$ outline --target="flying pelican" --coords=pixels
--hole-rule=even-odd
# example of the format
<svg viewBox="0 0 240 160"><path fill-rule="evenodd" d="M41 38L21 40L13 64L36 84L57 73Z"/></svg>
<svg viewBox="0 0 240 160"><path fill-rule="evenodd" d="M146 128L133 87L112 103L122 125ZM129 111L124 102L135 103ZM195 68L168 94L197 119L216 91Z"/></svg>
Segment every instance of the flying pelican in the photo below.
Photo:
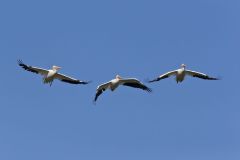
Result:
<svg viewBox="0 0 240 160"><path fill-rule="evenodd" d="M179 83L183 81L186 75L189 75L190 76L199 78L207 80L219 80L218 78L210 77L207 75L206 74L194 71L184 69L186 68L186 65L184 64L182 64L180 69L179 69L172 71L166 73L161 75L157 78L149 81L150 83L153 82L161 80L169 77L174 75L176 76L176 80L178 84Z"/></svg>
<svg viewBox="0 0 240 160"><path fill-rule="evenodd" d="M106 83L99 85L97 88L95 97L94 102L96 102L98 98L98 96L100 96L105 90L110 89L112 91L113 91L120 85L121 85L137 88L144 90L148 92L151 92L152 90L146 86L137 79L133 78L123 78L118 75L116 75L116 78Z"/></svg>
<svg viewBox="0 0 240 160"><path fill-rule="evenodd" d="M18 60L18 62L19 66L20 66L27 71L33 72L34 73L43 75L43 83L45 84L49 83L51 87L53 80L56 79L57 79L61 81L73 84L87 84L90 82L83 81L67 76L63 74L58 73L58 70L62 68L58 66L52 66L52 69L47 70L45 69L40 68L31 66L25 64L20 60Z"/></svg>

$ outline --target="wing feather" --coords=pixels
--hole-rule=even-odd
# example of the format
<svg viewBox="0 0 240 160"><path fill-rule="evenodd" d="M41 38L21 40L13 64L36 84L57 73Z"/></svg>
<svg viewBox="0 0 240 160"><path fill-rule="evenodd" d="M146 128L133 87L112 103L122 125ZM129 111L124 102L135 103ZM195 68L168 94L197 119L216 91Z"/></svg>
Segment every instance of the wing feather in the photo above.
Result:
<svg viewBox="0 0 240 160"><path fill-rule="evenodd" d="M190 76L199 78L207 80L220 80L217 78L208 76L208 75L203 73L189 70L186 70L186 74L190 75Z"/></svg>
<svg viewBox="0 0 240 160"><path fill-rule="evenodd" d="M129 79L124 79L120 80L120 83L125 86L133 87L134 88L138 88L144 90L148 92L152 92L152 90L138 80L138 79L131 78Z"/></svg>
<svg viewBox="0 0 240 160"><path fill-rule="evenodd" d="M27 65L22 62L22 60L18 60L18 65L24 69L24 70L32 72L37 74L46 75L48 74L48 70L40 68Z"/></svg>
<svg viewBox="0 0 240 160"><path fill-rule="evenodd" d="M162 80L163 79L167 78L177 73L177 70L173 70L175 71L171 71L161 75L158 77L154 79L149 81L149 83L150 83Z"/></svg>
<svg viewBox="0 0 240 160"><path fill-rule="evenodd" d="M55 79L56 78L63 82L74 84L87 84L90 82L84 81L83 81L70 77L63 74L58 73L55 75Z"/></svg>
<svg viewBox="0 0 240 160"><path fill-rule="evenodd" d="M107 89L108 89L109 86L111 82L107 82L107 83L102 84L97 87L96 94L95 95L94 102L96 102L99 96Z"/></svg>

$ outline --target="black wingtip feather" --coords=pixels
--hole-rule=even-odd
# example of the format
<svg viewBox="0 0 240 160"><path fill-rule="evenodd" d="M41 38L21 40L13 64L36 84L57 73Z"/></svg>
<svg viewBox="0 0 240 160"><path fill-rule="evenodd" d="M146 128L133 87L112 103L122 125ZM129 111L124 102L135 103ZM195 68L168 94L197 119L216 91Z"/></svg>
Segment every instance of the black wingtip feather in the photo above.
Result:
<svg viewBox="0 0 240 160"><path fill-rule="evenodd" d="M142 89L148 92L152 92L152 89L149 88L143 84L133 83L125 83L122 85L136 88Z"/></svg>
<svg viewBox="0 0 240 160"><path fill-rule="evenodd" d="M143 86L142 89L150 93L152 92L152 89L145 86Z"/></svg>
<svg viewBox="0 0 240 160"><path fill-rule="evenodd" d="M85 81L75 80L77 81L71 80L63 79L60 81L65 82L72 84L81 84L85 85L90 83L90 81Z"/></svg>
<svg viewBox="0 0 240 160"><path fill-rule="evenodd" d="M164 75L166 76L162 76L149 81L147 82L150 83L162 80L163 79L165 79L169 77L169 75Z"/></svg>
<svg viewBox="0 0 240 160"><path fill-rule="evenodd" d="M154 82L159 81L158 77L157 79L149 80L148 83L150 83Z"/></svg>
<svg viewBox="0 0 240 160"><path fill-rule="evenodd" d="M28 66L24 64L22 60L17 60L19 66L24 67L26 67ZM26 68L24 68L24 69L25 69Z"/></svg>
<svg viewBox="0 0 240 160"><path fill-rule="evenodd" d="M31 66L29 66L25 64L24 64L22 60L18 60L18 65L24 69L24 70L32 72L38 74L38 72L32 69L31 70Z"/></svg>
<svg viewBox="0 0 240 160"><path fill-rule="evenodd" d="M221 80L218 78L213 78L211 77L207 80Z"/></svg>
<svg viewBox="0 0 240 160"><path fill-rule="evenodd" d="M148 91L150 94L152 91L152 89L151 88L147 88L146 91Z"/></svg>
<svg viewBox="0 0 240 160"><path fill-rule="evenodd" d="M83 85L88 84L93 82L91 81L81 81L80 85L81 84L85 84Z"/></svg>
<svg viewBox="0 0 240 160"><path fill-rule="evenodd" d="M102 90L98 90L96 93L94 100L95 104L98 98L103 92L104 91L105 91L103 88Z"/></svg>
<svg viewBox="0 0 240 160"><path fill-rule="evenodd" d="M203 76L195 75L192 77L202 78L200 79L209 80L220 80L220 78L211 77L207 76Z"/></svg>

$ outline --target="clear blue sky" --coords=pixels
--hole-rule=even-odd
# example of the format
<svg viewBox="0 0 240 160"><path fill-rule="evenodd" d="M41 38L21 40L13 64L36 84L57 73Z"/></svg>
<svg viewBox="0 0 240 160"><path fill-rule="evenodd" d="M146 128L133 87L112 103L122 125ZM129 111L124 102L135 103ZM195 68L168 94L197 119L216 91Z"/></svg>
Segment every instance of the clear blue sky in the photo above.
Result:
<svg viewBox="0 0 240 160"><path fill-rule="evenodd" d="M108 0L68 1L25 1L8 0L0 2L0 53L1 57L0 104L0 159L5 160L97 160L144 160L148 159L155 160L240 160L240 96L239 92L240 76L240 29L240 0L234 0L157 0L132 0L112 1ZM178 68L181 63L185 63L189 69L200 71L213 76L220 76L222 81L206 81L192 78L188 78L181 84L176 84L173 78L147 85L155 91L151 94L135 89L122 87L115 92L106 92L99 99L96 106L92 103L97 85L114 78L117 73L125 77L135 77L141 80L148 78L153 78L167 71ZM22 70L17 64L17 59L22 59L25 63L46 68L56 65L62 66L61 72L83 80L92 80L91 84L84 86L67 84L57 81L51 87L42 84L40 76Z"/></svg>

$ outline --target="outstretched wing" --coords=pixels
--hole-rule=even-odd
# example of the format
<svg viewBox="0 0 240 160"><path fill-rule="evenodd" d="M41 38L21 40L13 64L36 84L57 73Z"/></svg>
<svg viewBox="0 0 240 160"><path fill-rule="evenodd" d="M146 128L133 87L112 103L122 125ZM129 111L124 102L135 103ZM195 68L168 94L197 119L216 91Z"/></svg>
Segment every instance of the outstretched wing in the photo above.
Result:
<svg viewBox="0 0 240 160"><path fill-rule="evenodd" d="M63 82L74 84L87 84L90 82L84 81L83 81L70 77L63 74L58 73L55 75L55 79L56 78Z"/></svg>
<svg viewBox="0 0 240 160"><path fill-rule="evenodd" d="M175 71L171 71L161 75L155 79L149 81L149 83L150 83L162 80L163 79L167 78L177 73L177 70L173 70Z"/></svg>
<svg viewBox="0 0 240 160"><path fill-rule="evenodd" d="M18 60L18 65L22 67L24 70L32 72L37 74L46 75L48 74L48 70L40 68L27 65L22 62L22 60Z"/></svg>
<svg viewBox="0 0 240 160"><path fill-rule="evenodd" d="M129 79L124 79L120 80L120 83L125 86L133 87L134 88L138 88L144 90L148 92L152 92L153 91L138 80L138 79L131 78Z"/></svg>
<svg viewBox="0 0 240 160"><path fill-rule="evenodd" d="M96 94L95 95L94 102L96 102L99 96L107 89L108 89L109 86L111 82L107 82L107 83L102 84L97 87Z"/></svg>
<svg viewBox="0 0 240 160"><path fill-rule="evenodd" d="M189 70L186 70L186 74L190 75L190 76L199 78L207 80L220 80L218 78L212 77L209 76L203 73L198 72Z"/></svg>

